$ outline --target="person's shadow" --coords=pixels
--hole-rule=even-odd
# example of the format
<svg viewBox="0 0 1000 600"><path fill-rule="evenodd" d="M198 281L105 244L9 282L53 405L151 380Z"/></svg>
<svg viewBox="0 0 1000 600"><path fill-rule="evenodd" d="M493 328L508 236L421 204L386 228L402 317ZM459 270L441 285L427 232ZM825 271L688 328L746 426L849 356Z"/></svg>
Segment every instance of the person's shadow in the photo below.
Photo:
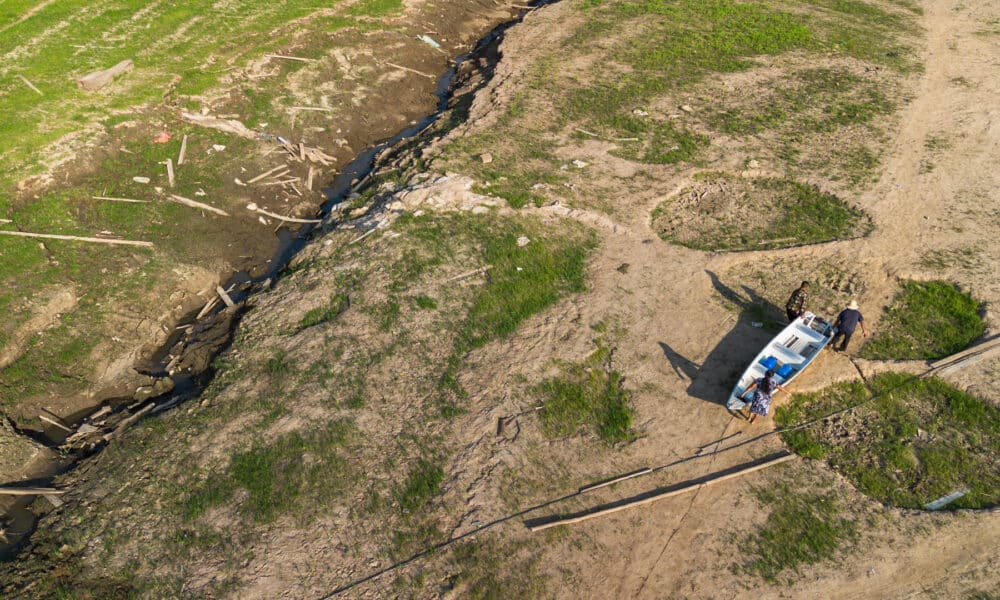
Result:
<svg viewBox="0 0 1000 600"><path fill-rule="evenodd" d="M660 340L659 345L665 357L679 378L688 380L687 394L708 402L724 405L732 388L749 363L772 337L785 326L783 312L748 286L742 286L742 292L724 285L715 273L706 270L716 291L725 299L738 307L739 313L734 326L730 330L699 364L677 352L666 342Z"/></svg>

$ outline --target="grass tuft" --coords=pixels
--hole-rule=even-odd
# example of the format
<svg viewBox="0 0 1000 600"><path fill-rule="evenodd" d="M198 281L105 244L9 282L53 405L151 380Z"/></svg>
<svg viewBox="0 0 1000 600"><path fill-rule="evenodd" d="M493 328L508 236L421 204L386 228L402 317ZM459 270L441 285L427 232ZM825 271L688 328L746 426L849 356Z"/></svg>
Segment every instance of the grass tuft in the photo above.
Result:
<svg viewBox="0 0 1000 600"><path fill-rule="evenodd" d="M776 422L783 427L792 426L864 401L870 401L854 410L796 431L785 432L782 437L797 453L811 458L828 460L832 467L849 478L860 491L886 504L908 508L921 508L924 504L962 488L970 488L969 494L951 504L948 508L982 508L996 505L1000 500L1000 466L995 459L1000 451L1000 410L935 378L921 379L899 374L883 374L872 379L867 388L859 383L838 384L816 394L796 394L790 405L776 409Z"/></svg>
<svg viewBox="0 0 1000 600"><path fill-rule="evenodd" d="M564 364L561 376L548 378L534 387L533 392L541 398L544 407L539 414L544 432L551 437L561 437L573 434L583 428L591 429L600 439L610 444L635 440L635 433L631 427L635 411L631 404L630 394L623 386L624 376L610 367L608 348L600 347L582 364Z"/></svg>
<svg viewBox="0 0 1000 600"><path fill-rule="evenodd" d="M771 512L760 529L750 534L740 546L746 561L739 566L742 571L757 575L772 583L777 581L780 575L788 570L798 572L800 566L814 564L833 558L840 549L857 538L857 527L853 521L842 516L834 493L820 494L803 493L793 489L786 483L778 483L774 487L754 489L754 494L763 505L771 508Z"/></svg>
<svg viewBox="0 0 1000 600"><path fill-rule="evenodd" d="M902 283L902 288L886 311L879 332L863 346L860 354L863 358L899 360L908 359L933 359L942 358L964 349L984 334L985 325L980 315L980 306L977 301L951 284L943 281L917 282L911 281Z"/></svg>

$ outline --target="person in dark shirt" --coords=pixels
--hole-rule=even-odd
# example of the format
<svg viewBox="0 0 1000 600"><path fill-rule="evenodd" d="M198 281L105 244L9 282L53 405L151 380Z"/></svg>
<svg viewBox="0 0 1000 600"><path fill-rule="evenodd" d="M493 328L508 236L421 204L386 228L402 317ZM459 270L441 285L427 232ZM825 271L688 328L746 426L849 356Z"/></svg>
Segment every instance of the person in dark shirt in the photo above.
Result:
<svg viewBox="0 0 1000 600"><path fill-rule="evenodd" d="M808 297L809 281L803 281L800 287L793 291L786 305L786 313L790 322L802 316L805 311L805 305Z"/></svg>
<svg viewBox="0 0 1000 600"><path fill-rule="evenodd" d="M865 338L869 334L865 328L863 315L858 309L858 305L856 301L852 300L846 309L840 312L834 324L837 331L830 343L830 347L834 348L834 350L842 352L846 350L852 336L857 326L860 325ZM841 337L843 340L839 348L836 347L837 342Z"/></svg>

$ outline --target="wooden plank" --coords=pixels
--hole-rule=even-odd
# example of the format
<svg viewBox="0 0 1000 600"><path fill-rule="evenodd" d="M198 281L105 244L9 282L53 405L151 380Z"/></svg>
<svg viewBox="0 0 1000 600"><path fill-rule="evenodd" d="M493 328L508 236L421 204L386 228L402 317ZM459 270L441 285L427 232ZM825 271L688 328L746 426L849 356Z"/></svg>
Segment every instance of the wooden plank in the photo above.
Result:
<svg viewBox="0 0 1000 600"><path fill-rule="evenodd" d="M263 209L252 203L246 206L248 210L273 218L280 221L296 223L311 224L318 224L323 221L320 219L304 219L285 217Z"/></svg>
<svg viewBox="0 0 1000 600"><path fill-rule="evenodd" d="M31 89L41 96L44 96L44 93L39 89L30 81L22 75L18 74L17 77L23 82Z"/></svg>
<svg viewBox="0 0 1000 600"><path fill-rule="evenodd" d="M266 57L271 58L275 58L285 60L295 61L302 62L316 62L317 59L306 58L294 56L277 54L265 54Z"/></svg>
<svg viewBox="0 0 1000 600"><path fill-rule="evenodd" d="M142 241L124 240L100 238L35 233L16 231L0 231L0 235L5 235L32 238L49 239L71 241L78 241L92 243L99 243L111 245L126 245L144 247L153 247L153 243Z"/></svg>
<svg viewBox="0 0 1000 600"><path fill-rule="evenodd" d="M584 493L612 485L619 482L651 473L653 472L652 468L646 467L603 482L598 483L583 487L578 490L578 493Z"/></svg>
<svg viewBox="0 0 1000 600"><path fill-rule="evenodd" d="M332 112L332 108L323 107L303 106L291 106L287 109L292 110L308 111L327 112Z"/></svg>
<svg viewBox="0 0 1000 600"><path fill-rule="evenodd" d="M540 531L561 525L567 525L614 513L631 508L650 504L669 497L697 491L703 488L789 461L798 457L794 454L786 454L774 459L712 479L698 483L691 484L683 487L608 508L569 518L556 520L529 527L532 532Z"/></svg>
<svg viewBox="0 0 1000 600"><path fill-rule="evenodd" d="M309 168L307 180L306 184L306 188L310 191L312 191L313 180L315 172L315 168L310 166Z"/></svg>
<svg viewBox="0 0 1000 600"><path fill-rule="evenodd" d="M1000 344L995 344L988 348L980 351L974 354L968 355L935 371L935 375L942 376L959 371L967 367L978 363L997 354L1000 354Z"/></svg>
<svg viewBox="0 0 1000 600"><path fill-rule="evenodd" d="M100 200L119 202L128 203L149 203L149 200L141 200L135 199L114 197L98 196L92 196L93 199Z"/></svg>
<svg viewBox="0 0 1000 600"><path fill-rule="evenodd" d="M493 268L492 265L487 265L487 266L476 269L450 278L445 280L444 283L447 283L460 280L469 277L485 272Z"/></svg>
<svg viewBox="0 0 1000 600"><path fill-rule="evenodd" d="M63 494L67 490L61 490L56 488L46 487L10 487L0 486L0 495L27 496L27 495L58 494Z"/></svg>
<svg viewBox="0 0 1000 600"><path fill-rule="evenodd" d="M226 305L227 307L231 307L235 306L235 304L225 289L220 286L217 286L216 291L219 296Z"/></svg>
<svg viewBox="0 0 1000 600"><path fill-rule="evenodd" d="M222 210L200 202L194 201L184 197L172 194L170 196L173 201L190 207L205 210L219 215L229 217L228 213Z"/></svg>
<svg viewBox="0 0 1000 600"><path fill-rule="evenodd" d="M175 179L172 159L167 158L165 162L167 171L168 179L168 183L171 188L175 186Z"/></svg>
<svg viewBox="0 0 1000 600"><path fill-rule="evenodd" d="M43 414L39 414L38 417L41 421L48 423L68 433L73 433L74 431L70 428L60 423L55 419Z"/></svg>
<svg viewBox="0 0 1000 600"><path fill-rule="evenodd" d="M434 79L434 76L417 70L389 62L384 63L391 67L404 71L416 74L427 78Z"/></svg>
<svg viewBox="0 0 1000 600"><path fill-rule="evenodd" d="M177 167L183 165L185 158L188 136L184 135L182 139L182 143L180 149L177 162Z"/></svg>
<svg viewBox="0 0 1000 600"><path fill-rule="evenodd" d="M263 173L262 173L246 182L248 185L252 184L264 179L270 175L282 169L287 169L287 165L282 164Z"/></svg>
<svg viewBox="0 0 1000 600"><path fill-rule="evenodd" d="M929 364L930 368L936 369L954 362L969 355L977 353L995 346L1000 345L1000 333L984 340L978 344L965 350L939 360L933 362Z"/></svg>
<svg viewBox="0 0 1000 600"><path fill-rule="evenodd" d="M82 77L77 78L77 84L82 88L90 90L96 90L107 85L120 75L132 69L134 65L132 60L125 60L108 69L94 72Z"/></svg>

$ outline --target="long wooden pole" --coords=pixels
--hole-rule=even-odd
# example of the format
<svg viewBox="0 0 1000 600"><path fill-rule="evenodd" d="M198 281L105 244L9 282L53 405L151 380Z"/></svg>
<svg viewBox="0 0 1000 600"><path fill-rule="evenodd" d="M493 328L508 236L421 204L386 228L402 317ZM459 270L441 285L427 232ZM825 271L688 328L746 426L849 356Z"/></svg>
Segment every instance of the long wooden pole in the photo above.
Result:
<svg viewBox="0 0 1000 600"><path fill-rule="evenodd" d="M0 235L5 235L32 238L53 239L58 240L77 241L115 245L127 245L145 247L153 247L153 243L144 241L140 241L100 238L85 237L35 233L16 231L4 231L0 230Z"/></svg>
<svg viewBox="0 0 1000 600"><path fill-rule="evenodd" d="M670 497L698 490L733 478L742 476L795 459L798 455L792 454L786 454L772 460L702 482L690 485L624 504L619 505L574 517L549 522L529 527L532 532L539 531L558 526L576 523L621 511L626 509L649 504Z"/></svg>
<svg viewBox="0 0 1000 600"><path fill-rule="evenodd" d="M18 488L6 487L0 487L0 495L11 495L18 496L48 494L61 494L65 493L65 490L55 489L57 488L27 487Z"/></svg>

